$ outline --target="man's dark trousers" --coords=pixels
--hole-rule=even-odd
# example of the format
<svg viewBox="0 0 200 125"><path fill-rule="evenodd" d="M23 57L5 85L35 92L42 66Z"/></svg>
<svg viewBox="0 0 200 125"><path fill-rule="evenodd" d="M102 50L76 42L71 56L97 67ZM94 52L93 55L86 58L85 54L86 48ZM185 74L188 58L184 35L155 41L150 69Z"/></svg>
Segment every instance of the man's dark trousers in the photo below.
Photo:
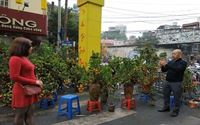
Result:
<svg viewBox="0 0 200 125"><path fill-rule="evenodd" d="M174 98L175 108L174 106L174 111L179 112L180 107L181 103L182 87L182 83L180 82L166 82L163 90L164 94L164 105L165 107L169 107L170 99L171 92L173 92Z"/></svg>

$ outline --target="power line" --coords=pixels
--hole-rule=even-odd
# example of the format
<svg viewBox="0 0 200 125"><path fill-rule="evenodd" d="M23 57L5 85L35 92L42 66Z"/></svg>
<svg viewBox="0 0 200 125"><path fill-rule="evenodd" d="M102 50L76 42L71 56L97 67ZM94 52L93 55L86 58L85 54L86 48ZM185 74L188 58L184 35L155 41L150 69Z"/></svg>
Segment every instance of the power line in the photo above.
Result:
<svg viewBox="0 0 200 125"><path fill-rule="evenodd" d="M183 14L172 15L170 14L166 14L168 12L168 13L171 12L171 13L174 12L173 13L177 12L176 13L180 12L187 11L187 12L193 10L198 10L196 9L183 10L175 11L166 11L164 12L166 13L162 12L163 13L158 12L160 13L154 12L149 12L136 10L128 9L121 8L111 7L104 7L106 8L105 11L109 11L117 13L121 13L129 15L127 13L127 12L131 12L131 16L133 13L148 14L149 15L150 14L166 16L178 16ZM200 14L198 11L198 13L196 12L195 14ZM125 10L126 13L124 13ZM187 13L186 13L186 14L190 15ZM193 14L195 13L191 13Z"/></svg>
<svg viewBox="0 0 200 125"><path fill-rule="evenodd" d="M132 30L130 31L126 31L126 33L141 33L150 31L154 32L156 30Z"/></svg>
<svg viewBox="0 0 200 125"><path fill-rule="evenodd" d="M103 16L102 18L108 19L112 18L111 19L115 18L113 19L120 19L125 18L123 19L128 19L132 18L130 19L135 18L159 18L174 17L189 16L191 17L193 15L199 15L200 17L200 13L191 13L189 14L180 14L174 15L160 16L125 16L127 17L123 16Z"/></svg>
<svg viewBox="0 0 200 125"><path fill-rule="evenodd" d="M113 0L113 3L117 3L130 4L145 5L157 5L166 6L170 6L168 5L173 6L174 5L175 6L179 5L180 6L182 5L185 6L191 5L196 6L200 6L198 4L200 3L193 3L195 2L191 3L192 2L186 3L161 3L155 2L157 3L149 2L142 3L131 1L126 1L122 0L124 1L120 0ZM111 2L112 2L112 0L108 0Z"/></svg>
<svg viewBox="0 0 200 125"><path fill-rule="evenodd" d="M111 9L119 11L133 12L145 14L150 14L163 15L169 15L167 14L159 13L155 12L151 12L141 11L129 9L119 8L113 7L105 6L105 8Z"/></svg>
<svg viewBox="0 0 200 125"><path fill-rule="evenodd" d="M110 10L106 8L103 8L103 14L105 11L110 12L118 15L122 15L121 14L129 16L133 14L134 15L136 15L132 13L128 14L127 12L116 11L114 10Z"/></svg>
<svg viewBox="0 0 200 125"><path fill-rule="evenodd" d="M199 14L200 16L200 13L189 13L169 15L168 13L168 15L154 16L127 16L130 14L124 13L119 10L115 10L117 9L115 7L114 11L112 10L106 9L106 11L109 10L107 11L113 11L113 13L116 13L114 12L118 11L122 14L117 13L120 15L118 17L114 16L106 16L108 17L103 16L102 19L107 21L104 21L101 23L109 23L107 24L116 23L138 23L155 24L159 24L168 22L173 21L181 21L190 19L194 19L198 17ZM132 20L135 18L140 18L142 19L143 17L143 20ZM167 19L159 20L157 19L161 19L162 18L170 18L172 19ZM115 19L114 21L112 20L108 21L106 19ZM133 10L125 9L126 11L128 10L129 12ZM157 20L152 20L151 18L153 18ZM124 20L119 20L119 19L123 19ZM146 12L141 11L144 13ZM126 20L129 19L128 21ZM159 14L161 14L160 12ZM124 12L124 9L123 10ZM182 18L183 17L185 18ZM174 18L176 19L173 19ZM148 20L149 19L151 20Z"/></svg>
<svg viewBox="0 0 200 125"><path fill-rule="evenodd" d="M147 19L154 18L166 18L171 17L169 18L177 17L175 18L185 16L192 18L194 18L198 17L199 14L200 16L200 13L190 13L176 14L172 15L174 14L168 15L152 16L140 16L141 14L140 15L136 14L132 15L133 14L129 14L122 12L117 12L114 10L104 9L104 11L102 12L106 13L105 11L111 12L115 14L119 14L118 15L114 15L104 16L104 13L102 17L104 19L125 19L140 18L144 18L142 19L147 18ZM188 11L190 10L186 10L184 11Z"/></svg>
<svg viewBox="0 0 200 125"><path fill-rule="evenodd" d="M131 1L129 0L130 1L120 0L110 0L108 1L114 3L118 3L122 4L120 3L125 4L130 4L145 5L163 5L164 6L173 5L177 6L177 5L181 6L179 5L189 6L187 5L199 6L199 3L193 3L195 2L191 3L192 2L186 3L160 3L156 2L156 3L151 2L147 2L143 3ZM69 1L73 1L77 2L77 0L71 0Z"/></svg>
<svg viewBox="0 0 200 125"><path fill-rule="evenodd" d="M184 20L193 19L191 17L189 18L176 19L172 19L160 20L133 20L123 21L125 20L118 21L114 20L116 21L103 21L103 23L136 23L143 22L141 23L155 22L160 22L173 21L177 21Z"/></svg>
<svg viewBox="0 0 200 125"><path fill-rule="evenodd" d="M157 30L128 30L130 31L126 31L126 33L141 33L151 31L153 32ZM109 32L107 31L101 31L104 32Z"/></svg>
<svg viewBox="0 0 200 125"><path fill-rule="evenodd" d="M188 9L176 10L164 11L160 11L160 13L166 13L164 14L169 13L177 13L181 12L182 13L184 11L188 12L189 11L196 11L194 10L199 11L200 11L200 9L199 8L195 8L193 9Z"/></svg>

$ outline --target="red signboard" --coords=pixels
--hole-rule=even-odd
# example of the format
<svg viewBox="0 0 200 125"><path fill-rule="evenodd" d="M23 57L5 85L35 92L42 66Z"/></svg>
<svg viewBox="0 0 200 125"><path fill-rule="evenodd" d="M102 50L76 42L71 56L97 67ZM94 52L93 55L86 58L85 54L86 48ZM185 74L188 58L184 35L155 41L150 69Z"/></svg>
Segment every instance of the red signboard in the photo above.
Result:
<svg viewBox="0 0 200 125"><path fill-rule="evenodd" d="M47 35L47 16L45 15L38 14L27 12L26 12L19 10L15 10L7 8L1 7L0 8L0 31L7 32L12 32L25 33L35 35Z"/></svg>

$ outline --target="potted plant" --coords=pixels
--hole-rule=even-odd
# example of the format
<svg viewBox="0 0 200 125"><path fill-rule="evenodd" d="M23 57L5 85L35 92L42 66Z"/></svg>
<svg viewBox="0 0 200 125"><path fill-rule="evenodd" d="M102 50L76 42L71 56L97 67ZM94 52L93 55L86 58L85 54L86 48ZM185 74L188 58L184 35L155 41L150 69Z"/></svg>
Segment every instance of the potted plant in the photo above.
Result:
<svg viewBox="0 0 200 125"><path fill-rule="evenodd" d="M106 104L107 102L108 96L110 96L112 92L113 94L116 89L116 83L117 83L115 79L113 79L114 77L113 70L109 64L104 65L106 64L101 63L101 61L100 57L98 53L93 53L90 59L89 64L88 70L87 70L85 74L83 74L80 82L84 82L88 84L89 86L89 90L90 100L93 101L98 101L98 100L101 95L101 102L102 104Z"/></svg>
<svg viewBox="0 0 200 125"><path fill-rule="evenodd" d="M165 52L163 52L159 54L159 58L162 59L166 59L167 57L167 53Z"/></svg>
<svg viewBox="0 0 200 125"><path fill-rule="evenodd" d="M138 57L136 57L132 59L128 58L122 58L117 71L116 72L118 80L120 83L120 84L124 85L124 91L125 99L131 99L133 96L133 86L138 83L138 80L140 76L140 74L138 74L139 70L138 72L140 65L139 67L140 63L140 61L139 63Z"/></svg>
<svg viewBox="0 0 200 125"><path fill-rule="evenodd" d="M184 101L189 101L187 100L192 98L192 93L194 89L196 86L193 81L193 76L191 71L187 68L184 73L183 82L183 87L182 85L183 89Z"/></svg>
<svg viewBox="0 0 200 125"><path fill-rule="evenodd" d="M102 104L106 104L109 96L110 100L110 102L108 104L108 109L110 112L114 112L115 106L115 105L112 99L113 99L114 95L115 92L117 87L116 88L117 82L115 79L113 71L109 63L106 65L101 65L100 73L102 77L101 76L103 83L101 86L101 102Z"/></svg>
<svg viewBox="0 0 200 125"><path fill-rule="evenodd" d="M67 69L68 69L68 66L65 60L63 60L60 56L53 48L54 47L46 43L42 43L40 47L37 48L30 58L34 65L35 63L36 67L36 73L37 77L43 81L43 90L40 96L40 98L51 98L54 92L56 92L58 87L60 83L63 83L67 78L68 80L69 73Z"/></svg>
<svg viewBox="0 0 200 125"><path fill-rule="evenodd" d="M115 110L115 104L111 102L111 103L108 104L108 111L110 112L114 112Z"/></svg>
<svg viewBox="0 0 200 125"><path fill-rule="evenodd" d="M1 102L5 105L9 105L11 104L12 90L13 84L10 79L8 69L9 54L8 49L8 45L6 43L2 42L0 42L0 97L1 95L0 99L0 103Z"/></svg>
<svg viewBox="0 0 200 125"><path fill-rule="evenodd" d="M74 89L74 92L83 92L85 87L84 86L85 83L82 82L86 82L81 80L83 74L84 75L86 72L86 70L82 67L78 65L78 64L73 61L69 62L68 60L68 68L67 70L69 71L69 75L68 76L69 80L71 83L72 85L73 83L73 88L70 89Z"/></svg>
<svg viewBox="0 0 200 125"><path fill-rule="evenodd" d="M97 53L93 53L91 57L90 56L89 66L87 72L88 78L88 82L87 82L89 86L89 90L90 100L93 101L98 101L99 99L100 94L101 90L101 84L102 84L100 72L100 66L101 62L100 55Z"/></svg>
<svg viewBox="0 0 200 125"><path fill-rule="evenodd" d="M140 76L139 82L141 86L141 91L146 94L148 94L152 92L152 90L151 92L153 84L158 78L158 74L157 76L158 68L158 61L159 59L156 53L156 49L152 48L154 47L148 46L146 46L140 50L140 58L139 56L140 64L140 68L139 72Z"/></svg>
<svg viewBox="0 0 200 125"><path fill-rule="evenodd" d="M192 75L191 71L187 68L184 73L183 82L183 86L184 92L189 92L189 93L194 89L194 85L192 83L193 79L192 81Z"/></svg>

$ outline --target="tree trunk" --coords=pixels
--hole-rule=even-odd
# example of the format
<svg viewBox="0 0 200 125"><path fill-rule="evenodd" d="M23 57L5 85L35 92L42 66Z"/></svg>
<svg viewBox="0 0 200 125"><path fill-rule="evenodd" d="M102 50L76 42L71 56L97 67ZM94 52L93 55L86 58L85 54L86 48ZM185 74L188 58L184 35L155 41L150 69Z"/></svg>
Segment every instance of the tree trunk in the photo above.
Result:
<svg viewBox="0 0 200 125"><path fill-rule="evenodd" d="M125 99L131 99L133 96L133 84L125 84L124 87L124 93Z"/></svg>
<svg viewBox="0 0 200 125"><path fill-rule="evenodd" d="M90 100L93 101L98 101L99 100L100 92L100 84L96 83L94 84L90 84L89 89Z"/></svg>

